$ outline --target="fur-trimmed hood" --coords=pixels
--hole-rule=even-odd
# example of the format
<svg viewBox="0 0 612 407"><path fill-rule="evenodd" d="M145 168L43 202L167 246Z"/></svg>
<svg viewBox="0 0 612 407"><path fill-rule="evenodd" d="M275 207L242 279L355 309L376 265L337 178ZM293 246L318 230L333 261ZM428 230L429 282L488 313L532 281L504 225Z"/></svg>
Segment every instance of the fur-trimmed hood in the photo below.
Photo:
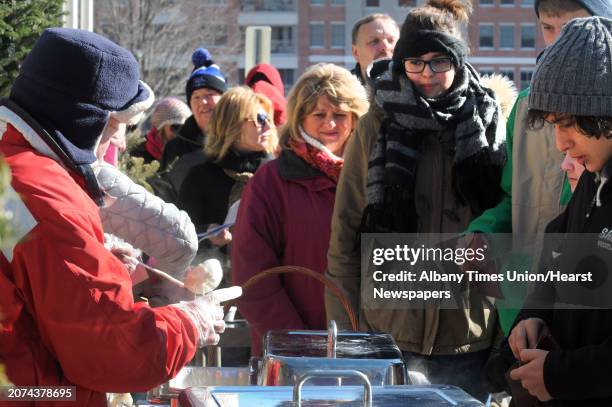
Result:
<svg viewBox="0 0 612 407"><path fill-rule="evenodd" d="M511 110L516 100L518 93L517 89L513 81L508 78L507 76L499 74L494 74L490 75L481 76L481 81L484 86L490 89L495 93L496 99L500 105L503 116L505 122L509 116Z"/></svg>

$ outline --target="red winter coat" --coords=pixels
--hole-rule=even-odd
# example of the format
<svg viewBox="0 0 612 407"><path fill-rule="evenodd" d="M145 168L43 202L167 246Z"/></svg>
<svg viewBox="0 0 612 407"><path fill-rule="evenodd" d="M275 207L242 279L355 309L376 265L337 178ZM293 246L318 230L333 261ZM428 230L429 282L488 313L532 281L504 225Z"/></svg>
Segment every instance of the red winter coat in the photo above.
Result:
<svg viewBox="0 0 612 407"><path fill-rule="evenodd" d="M81 186L79 177L70 173L54 159L45 144L25 122L12 121L19 130L9 124L5 133L0 135L0 155L4 155L12 174L11 186L15 193L12 210L17 219L12 223L21 241L0 251L0 308L4 317L0 331L0 365L4 364L9 379L16 385L41 386L76 386L76 401L64 405L85 406L106 406L105 392L129 392L144 391L170 379L195 355L197 336L195 327L187 316L175 307L149 308L146 303L134 303L129 274L121 262L104 248L102 228L98 208ZM39 403L48 406L54 403Z"/></svg>
<svg viewBox="0 0 612 407"><path fill-rule="evenodd" d="M241 284L261 271L280 265L293 265L306 267L323 274L327 265L327 255L336 185L333 181L306 163L289 150L284 150L279 158L260 167L243 192L237 220L232 231L233 238L232 251L232 284ZM245 290L238 302L239 310L249 323L251 331L252 355L261 355L262 337L270 329L326 329L326 318L324 304L324 288L321 283L307 276L293 273L270 277Z"/></svg>
<svg viewBox="0 0 612 407"><path fill-rule="evenodd" d="M279 72L271 65L263 63L255 66L250 70L245 80L245 84L253 89L254 92L262 94L269 98L273 105L274 111L274 122L277 127L285 123L286 117L286 100L284 96L284 86Z"/></svg>

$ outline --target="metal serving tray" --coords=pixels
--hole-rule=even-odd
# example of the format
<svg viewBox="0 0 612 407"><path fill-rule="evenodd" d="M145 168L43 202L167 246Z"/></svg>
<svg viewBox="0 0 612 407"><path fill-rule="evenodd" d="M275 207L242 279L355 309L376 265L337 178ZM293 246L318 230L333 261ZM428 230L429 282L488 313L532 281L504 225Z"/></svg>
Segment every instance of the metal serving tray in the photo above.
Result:
<svg viewBox="0 0 612 407"><path fill-rule="evenodd" d="M438 385L416 386L371 386L366 376L358 372L342 371L312 371L301 377L295 386L203 387L190 388L182 392L179 399L182 407L311 407L339 406L394 407L407 406L416 407L480 407L481 403L457 387ZM328 377L356 378L362 381L362 386L304 386L305 382L322 375Z"/></svg>
<svg viewBox="0 0 612 407"><path fill-rule="evenodd" d="M245 386L249 385L249 368L221 367L193 367L187 366L180 370L176 377L165 383L147 392L147 400L156 403L168 402L172 399L176 399L181 391L189 387L206 386Z"/></svg>

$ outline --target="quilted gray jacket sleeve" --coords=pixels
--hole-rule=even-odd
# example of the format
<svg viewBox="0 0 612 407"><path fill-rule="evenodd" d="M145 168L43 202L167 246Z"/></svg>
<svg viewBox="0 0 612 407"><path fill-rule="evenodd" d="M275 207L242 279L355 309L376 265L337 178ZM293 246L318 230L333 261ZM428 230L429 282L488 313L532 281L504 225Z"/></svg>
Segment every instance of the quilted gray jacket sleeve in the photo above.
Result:
<svg viewBox="0 0 612 407"><path fill-rule="evenodd" d="M195 228L187 213L178 209L175 205L167 203L130 179L113 166L106 163L95 163L93 168L99 184L107 197L105 206L99 209L103 227L105 232L114 234L157 260L156 267L181 279L195 256L198 246L198 242Z"/></svg>

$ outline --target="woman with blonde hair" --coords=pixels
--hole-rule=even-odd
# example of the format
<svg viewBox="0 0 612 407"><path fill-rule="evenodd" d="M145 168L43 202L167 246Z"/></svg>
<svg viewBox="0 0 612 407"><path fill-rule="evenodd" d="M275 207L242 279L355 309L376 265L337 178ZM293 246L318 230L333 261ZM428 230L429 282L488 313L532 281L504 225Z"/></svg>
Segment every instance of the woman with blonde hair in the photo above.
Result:
<svg viewBox="0 0 612 407"><path fill-rule="evenodd" d="M272 103L265 96L255 93L247 86L233 87L223 94L216 106L208 126L208 135L205 146L206 161L190 170L180 188L178 206L186 211L195 225L199 233L223 223L230 206L239 200L243 187L263 162L271 158L277 146L277 133L272 121L273 113ZM211 238L211 242L217 246L224 246L231 241L232 236L229 230L225 229L218 235Z"/></svg>
<svg viewBox="0 0 612 407"><path fill-rule="evenodd" d="M336 186L343 163L344 148L359 118L368 108L365 91L357 79L345 69L332 64L318 64L307 70L298 80L289 94L287 108L287 121L281 132L282 150L278 159L264 165L245 188L235 228L235 239L232 248L232 278L234 284L242 284L251 277L269 268L282 265L303 266L323 274L327 266L326 256L330 233L330 225L335 197ZM266 279L245 290L242 300L238 302L240 311L250 323L253 355L261 354L261 336L270 329L325 329L326 323L322 285L309 277L293 273Z"/></svg>

